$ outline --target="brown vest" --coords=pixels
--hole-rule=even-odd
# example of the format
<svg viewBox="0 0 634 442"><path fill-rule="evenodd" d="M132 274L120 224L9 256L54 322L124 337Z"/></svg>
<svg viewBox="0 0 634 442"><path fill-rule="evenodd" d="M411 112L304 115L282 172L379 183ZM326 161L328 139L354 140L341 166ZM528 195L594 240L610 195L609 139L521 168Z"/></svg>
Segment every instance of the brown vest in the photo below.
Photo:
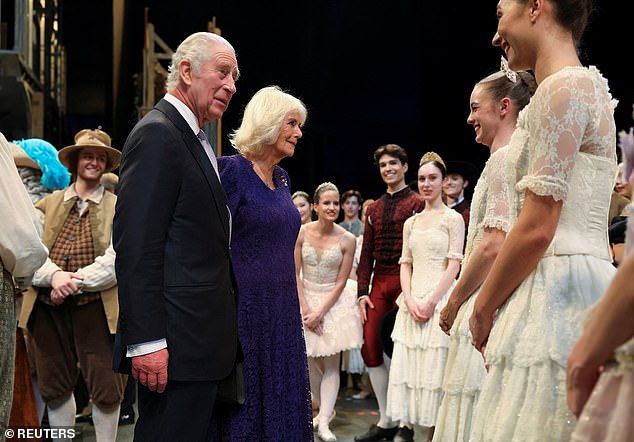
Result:
<svg viewBox="0 0 634 442"><path fill-rule="evenodd" d="M38 201L34 206L45 213L43 242L51 251L69 217L72 209L77 206L75 197L64 202L64 190L60 190ZM116 196L109 192L104 192L100 205L89 201L88 215L92 237L93 249L95 258L104 254L110 243L116 200ZM118 309L117 286L101 292L101 298L107 319L110 332L116 334L116 324L118 316ZM25 294L19 323L20 327L26 327L36 296L35 290L31 287Z"/></svg>

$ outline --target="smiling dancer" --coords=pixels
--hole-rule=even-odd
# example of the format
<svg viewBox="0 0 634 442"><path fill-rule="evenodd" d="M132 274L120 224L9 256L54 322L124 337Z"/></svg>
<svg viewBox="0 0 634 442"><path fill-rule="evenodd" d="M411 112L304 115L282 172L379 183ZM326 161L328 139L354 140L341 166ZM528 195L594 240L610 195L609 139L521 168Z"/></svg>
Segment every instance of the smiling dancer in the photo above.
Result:
<svg viewBox="0 0 634 442"><path fill-rule="evenodd" d="M360 347L362 343L362 329L356 299L356 293L345 287L352 265L355 249L355 237L343 228L335 224L340 210L338 189L334 184L327 182L317 187L314 197L314 208L319 220L307 224L301 228L295 248L296 271L300 304L302 312L309 364L311 387L314 396L320 404L319 413L314 420L314 425L318 427L318 437L324 441L335 441L337 437L329 430L329 423L332 418L340 382L339 367L341 351Z"/></svg>
<svg viewBox="0 0 634 442"><path fill-rule="evenodd" d="M468 232L466 249L460 277L445 307L440 313L440 326L447 335L451 331L448 356L443 386L444 394L433 440L447 442L468 440L472 415L486 371L482 355L472 347L468 321L475 301L475 294L487 275L510 227L508 198L510 189L505 167L508 150L508 143L515 128L518 113L528 102L536 86L533 76L523 70L510 76L508 71L502 71L487 76L475 85L470 98L470 112L466 122L474 127L476 141L490 148L491 155L476 185L471 206L470 228Z"/></svg>
<svg viewBox="0 0 634 442"><path fill-rule="evenodd" d="M357 270L359 305L364 326L364 343L362 349L362 354L379 407L380 415L378 425L372 425L366 433L355 437L355 441L373 441L393 438L398 431L398 427L386 413L389 366L389 359L384 356L380 336L381 322L386 313L394 308L396 299L401 292L398 260L402 250L402 231L405 220L422 210L424 202L421 196L410 189L405 180L405 174L408 169L408 156L403 148L393 143L379 147L374 153L374 159L379 168L380 175L387 186L387 192L367 208L362 250ZM372 291L368 290L372 278Z"/></svg>
<svg viewBox="0 0 634 442"><path fill-rule="evenodd" d="M475 302L470 324L475 347L484 352L489 368L474 415L471 438L480 441L568 441L574 427L574 417L566 405L565 368L572 346L580 334L583 312L604 293L614 274L606 233L608 209L616 168L614 102L605 79L596 68L582 66L575 49L593 8L590 0L500 0L497 7L498 25L493 44L502 48L507 55L511 69L529 69L534 72L538 87L531 101L519 116L516 129L510 141L509 182L520 194L514 209L518 215Z"/></svg>

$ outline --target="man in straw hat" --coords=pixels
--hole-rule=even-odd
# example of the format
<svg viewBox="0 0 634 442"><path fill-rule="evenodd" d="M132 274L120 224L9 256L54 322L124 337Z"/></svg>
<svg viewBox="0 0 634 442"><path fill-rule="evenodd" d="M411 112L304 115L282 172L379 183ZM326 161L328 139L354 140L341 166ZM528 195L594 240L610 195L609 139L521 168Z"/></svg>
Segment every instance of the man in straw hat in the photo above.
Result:
<svg viewBox="0 0 634 442"><path fill-rule="evenodd" d="M121 312L114 363L115 369L131 373L138 381L138 418L135 428L135 440L207 440L219 381L231 374L237 355L237 311L230 251L230 215L225 194L219 179L214 153L202 130L205 124L222 116L235 92L238 67L234 49L227 40L215 34L199 31L187 37L173 54L167 81L167 94L135 126L124 144L114 230L114 243L117 254L116 266Z"/></svg>
<svg viewBox="0 0 634 442"><path fill-rule="evenodd" d="M37 222L33 207L21 181L12 156L12 150L4 135L0 134L0 212L2 216L2 227L0 231L0 396L0 439L4 439L5 431L9 421L14 378L14 356L16 340L16 331L15 322L16 318L15 303L16 290L22 290L29 285L34 272L43 264L47 256L47 250L40 240L37 228Z"/></svg>
<svg viewBox="0 0 634 442"><path fill-rule="evenodd" d="M73 426L76 410L73 392L78 376L78 366L84 378L93 401L92 414L98 441L115 441L120 407L126 377L115 373L110 369L118 314L117 288L114 266L115 255L111 243L111 236L116 196L106 191L100 181L101 175L118 167L120 159L119 151L111 147L111 136L100 130L83 129L75 135L75 144L64 148L58 154L59 161L69 169L75 180L67 189L57 191L35 203L43 217L43 242L50 249L49 259L35 274L33 284L37 289L37 295L24 298L20 324L27 324L33 336L36 366L41 394L47 405L50 426Z"/></svg>

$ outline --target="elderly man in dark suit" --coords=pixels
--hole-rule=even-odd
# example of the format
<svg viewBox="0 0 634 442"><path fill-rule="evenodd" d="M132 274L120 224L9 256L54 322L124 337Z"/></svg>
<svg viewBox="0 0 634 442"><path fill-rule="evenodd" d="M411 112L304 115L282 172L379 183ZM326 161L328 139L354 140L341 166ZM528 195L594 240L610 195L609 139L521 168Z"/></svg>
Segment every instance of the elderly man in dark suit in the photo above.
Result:
<svg viewBox="0 0 634 442"><path fill-rule="evenodd" d="M230 255L230 215L217 170L216 157L201 128L208 122L220 119L236 90L235 83L239 73L234 49L225 39L215 34L200 32L191 35L181 43L172 57L167 83L167 94L133 129L123 148L114 230L120 309L117 349L114 362L115 370L129 371L139 382L139 418L135 430L136 440L206 440L219 381L229 375L237 357L237 322L235 288Z"/></svg>

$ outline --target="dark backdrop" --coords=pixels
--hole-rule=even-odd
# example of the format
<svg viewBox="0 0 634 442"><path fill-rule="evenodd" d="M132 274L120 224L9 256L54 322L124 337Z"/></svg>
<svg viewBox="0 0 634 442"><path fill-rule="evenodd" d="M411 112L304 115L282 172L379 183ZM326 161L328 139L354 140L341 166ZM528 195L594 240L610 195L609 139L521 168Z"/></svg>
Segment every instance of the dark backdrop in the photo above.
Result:
<svg viewBox="0 0 634 442"><path fill-rule="evenodd" d="M232 152L225 135L239 124L242 110L252 95L262 87L275 84L304 100L310 114L294 158L284 160L281 165L290 172L293 190L312 191L320 183L329 179L342 189L359 188L365 197L378 197L384 188L372 160L372 151L381 144L398 143L407 149L414 166L424 151L435 150L448 160L465 159L481 168L488 155L487 149L473 141L473 130L466 122L469 95L475 82L499 67L500 50L489 44L496 28L495 1L441 2L415 0L315 1L298 2L266 1L205 1L183 0L177 2L128 0L126 10L123 59L117 106L112 103L111 6L109 1L91 2L63 0L64 35L68 56L68 100L66 138L69 144L76 129L99 125L113 134L113 144L120 148L136 119L134 74L141 71L144 7L149 7L149 18L158 33L174 50L188 34L205 29L214 15L223 35L235 46L242 75L237 85L238 90L223 120L225 155ZM634 2L601 1L581 47L583 63L596 65L610 81L612 93L620 102L616 112L617 130L632 126L633 76L627 66L631 65L633 39L631 30ZM407 179L415 178L413 166Z"/></svg>

